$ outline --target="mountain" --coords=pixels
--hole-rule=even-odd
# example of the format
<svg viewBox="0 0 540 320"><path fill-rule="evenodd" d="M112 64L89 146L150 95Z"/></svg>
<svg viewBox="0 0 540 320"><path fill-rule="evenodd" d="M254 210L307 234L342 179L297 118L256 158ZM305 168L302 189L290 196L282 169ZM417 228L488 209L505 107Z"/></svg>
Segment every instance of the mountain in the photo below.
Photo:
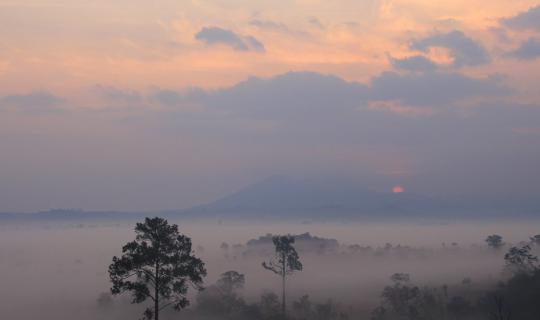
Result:
<svg viewBox="0 0 540 320"><path fill-rule="evenodd" d="M25 221L29 220L34 221L71 221L94 220L115 220L136 219L140 219L149 215L148 213L136 212L101 211L86 211L78 209L52 209L47 211L34 212L30 213L0 213L0 221Z"/></svg>
<svg viewBox="0 0 540 320"><path fill-rule="evenodd" d="M365 219L380 219L439 218L443 219L462 218L494 218L540 217L540 198L517 198L495 197L484 198L450 197L441 199L407 192L400 193L382 192L369 189L361 181L331 178L323 179L298 179L282 176L274 176L257 183L253 184L220 199L185 210L179 210L144 212L97 212L77 210L53 210L28 214L0 213L0 220L40 220L49 221L53 220L66 221L93 220L139 220L146 216L160 216L170 218L197 218L206 219L211 218L226 219L230 218L251 219L284 219L327 220L360 218Z"/></svg>
<svg viewBox="0 0 540 320"><path fill-rule="evenodd" d="M359 182L330 179L311 180L307 179L297 179L281 176L274 176L263 181L249 186L239 191L210 203L194 207L183 213L200 217L207 216L266 217L282 218L291 216L311 218L330 217L377 216L383 215L394 216L449 212L453 207L450 202L415 194L403 193L380 192L368 189Z"/></svg>

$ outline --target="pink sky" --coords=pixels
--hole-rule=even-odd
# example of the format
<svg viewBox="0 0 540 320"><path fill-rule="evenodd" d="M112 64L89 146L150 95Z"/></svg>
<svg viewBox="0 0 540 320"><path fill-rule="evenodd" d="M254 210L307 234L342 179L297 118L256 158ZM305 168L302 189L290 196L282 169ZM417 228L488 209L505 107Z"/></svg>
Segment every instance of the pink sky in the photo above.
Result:
<svg viewBox="0 0 540 320"><path fill-rule="evenodd" d="M399 182L408 192L471 193L537 195L533 187L539 185L540 139L540 3L536 1L356 1L350 0L246 1L146 1L0 0L0 211L24 211L63 207L94 209L165 209L186 207L212 199L274 174L355 176L368 179L371 187L388 191Z"/></svg>

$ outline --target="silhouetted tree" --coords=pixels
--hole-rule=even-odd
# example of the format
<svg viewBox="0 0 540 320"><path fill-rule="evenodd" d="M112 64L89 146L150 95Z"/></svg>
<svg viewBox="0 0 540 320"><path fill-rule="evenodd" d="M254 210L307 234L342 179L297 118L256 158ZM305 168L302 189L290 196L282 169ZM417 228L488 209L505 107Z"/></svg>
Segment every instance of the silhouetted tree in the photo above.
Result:
<svg viewBox="0 0 540 320"><path fill-rule="evenodd" d="M221 246L220 244L220 248L223 252L226 259L227 258L229 257L228 251L229 253L229 244L225 242L222 242Z"/></svg>
<svg viewBox="0 0 540 320"><path fill-rule="evenodd" d="M217 280L216 284L224 293L229 294L233 293L235 290L243 288L245 281L245 275L241 274L236 271L228 271L220 275L222 276Z"/></svg>
<svg viewBox="0 0 540 320"><path fill-rule="evenodd" d="M473 310L473 308L470 302L464 298L460 296L456 296L452 297L447 305L447 308L448 312L452 318L457 319L461 319L471 314Z"/></svg>
<svg viewBox="0 0 540 320"><path fill-rule="evenodd" d="M531 248L528 244L520 248L516 247L511 247L504 257L505 263L505 269L513 273L528 273L534 271L537 267L538 258L530 253Z"/></svg>
<svg viewBox="0 0 540 320"><path fill-rule="evenodd" d="M484 240L487 242L488 246L492 248L497 249L501 248L504 244L502 236L495 234L491 235L490 235Z"/></svg>
<svg viewBox="0 0 540 320"><path fill-rule="evenodd" d="M214 285L207 287L197 295L197 306L200 311L204 313L218 315L222 317L240 313L245 306L244 300L238 295L237 291L243 288L245 281L244 275L234 271L227 271L221 275Z"/></svg>
<svg viewBox="0 0 540 320"><path fill-rule="evenodd" d="M279 302L278 297L275 293L271 292L266 292L261 295L260 300L260 309L263 319L274 320L280 319Z"/></svg>
<svg viewBox="0 0 540 320"><path fill-rule="evenodd" d="M275 249L275 257L267 262L263 262L262 266L266 269L271 271L278 275L282 278L282 313L285 318L286 312L285 283L287 275L291 275L296 271L302 271L303 266L299 259L299 256L296 250L293 246L295 240L293 236L287 235L285 236L275 236L272 238Z"/></svg>
<svg viewBox="0 0 540 320"><path fill-rule="evenodd" d="M191 239L179 233L177 225L169 225L165 219L157 218L146 218L144 223L137 223L135 229L135 240L126 244L122 249L123 255L119 258L114 256L113 261L109 268L109 274L112 285L111 292L116 295L125 292L131 292L133 297L132 303L140 303L148 299L152 300L154 306L145 310L144 315L146 319L154 319L159 320L159 311L171 305L175 310L179 310L190 304L186 296L189 284L198 290L202 289L202 279L206 274L204 263L193 255Z"/></svg>
<svg viewBox="0 0 540 320"><path fill-rule="evenodd" d="M386 319L387 311L383 306L377 306L371 313L371 320L384 320Z"/></svg>
<svg viewBox="0 0 540 320"><path fill-rule="evenodd" d="M306 320L312 318L312 303L310 300L308 295L304 295L299 298L299 300L293 302L293 310L295 314L297 319L302 320Z"/></svg>
<svg viewBox="0 0 540 320"><path fill-rule="evenodd" d="M444 319L446 315L447 290L445 285L441 289L426 287L421 288L411 284L409 275L404 273L396 273L390 277L394 285L384 287L382 294L382 304L374 310L371 315L371 320L400 319L408 319L412 320L423 319Z"/></svg>
<svg viewBox="0 0 540 320"><path fill-rule="evenodd" d="M535 245L540 246L540 234L536 235L535 235L531 237L530 236L530 240L531 244Z"/></svg>
<svg viewBox="0 0 540 320"><path fill-rule="evenodd" d="M540 319L540 283L540 268L536 268L529 272L516 272L506 281L500 282L496 288L488 293L478 301L478 305L479 309L484 311L492 320L536 320ZM519 257L516 261L526 261L530 259L522 260L529 255L528 250L521 253L515 250L509 250L515 252L510 256Z"/></svg>
<svg viewBox="0 0 540 320"><path fill-rule="evenodd" d="M396 284L404 284L409 282L410 280L410 275L406 273L395 273L389 278Z"/></svg>
<svg viewBox="0 0 540 320"><path fill-rule="evenodd" d="M506 308L504 299L503 297L498 295L494 295L492 298L493 307L489 313L492 320L511 320L511 312Z"/></svg>
<svg viewBox="0 0 540 320"><path fill-rule="evenodd" d="M382 297L385 304L389 306L389 309L397 314L408 314L411 312L416 312L414 307L415 301L420 295L420 289L416 286L409 286L410 276L404 273L395 273L390 278L394 284L391 286L386 286L383 290Z"/></svg>
<svg viewBox="0 0 540 320"><path fill-rule="evenodd" d="M326 303L316 304L314 309L315 313L313 319L318 320L345 320L349 318L344 312L339 312L336 304L330 299Z"/></svg>

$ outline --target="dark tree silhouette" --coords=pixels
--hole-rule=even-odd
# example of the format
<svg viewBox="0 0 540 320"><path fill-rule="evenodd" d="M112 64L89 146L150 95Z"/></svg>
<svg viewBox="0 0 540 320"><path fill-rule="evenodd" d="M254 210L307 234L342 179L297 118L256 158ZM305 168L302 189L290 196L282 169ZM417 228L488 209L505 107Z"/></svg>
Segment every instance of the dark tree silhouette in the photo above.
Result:
<svg viewBox="0 0 540 320"><path fill-rule="evenodd" d="M261 295L259 304L260 310L261 316L262 314L262 319L267 320L282 320L280 313L280 309L279 300L278 296L272 292L266 292Z"/></svg>
<svg viewBox="0 0 540 320"><path fill-rule="evenodd" d="M245 283L245 275L241 274L236 271L228 271L220 275L222 276L217 280L216 284L220 290L227 294L232 294L235 290L242 289Z"/></svg>
<svg viewBox="0 0 540 320"><path fill-rule="evenodd" d="M537 268L538 258L530 253L531 249L530 245L526 245L520 248L516 247L511 247L504 257L505 263L506 263L505 267L507 271L514 273L529 273L533 271Z"/></svg>
<svg viewBox="0 0 540 320"><path fill-rule="evenodd" d="M454 319L461 319L465 318L472 313L473 309L473 307L469 301L464 298L460 296L455 296L451 298L446 307L448 311L448 312L452 317Z"/></svg>
<svg viewBox="0 0 540 320"><path fill-rule="evenodd" d="M491 311L489 312L490 318L490 319L495 320L511 320L511 312L506 308L504 299L503 297L498 295L494 295L492 298L493 307Z"/></svg>
<svg viewBox="0 0 540 320"><path fill-rule="evenodd" d="M530 236L530 240L531 244L538 246L540 246L540 234L536 235L535 235L531 237Z"/></svg>
<svg viewBox="0 0 540 320"><path fill-rule="evenodd" d="M410 275L406 273L395 273L389 278L395 283L404 284L409 282L410 280Z"/></svg>
<svg viewBox="0 0 540 320"><path fill-rule="evenodd" d="M310 300L308 295L304 295L299 298L299 300L293 302L292 307L293 305L293 310L296 316L295 317L296 319L305 320L312 318L312 303Z"/></svg>
<svg viewBox="0 0 540 320"><path fill-rule="evenodd" d="M112 285L111 291L114 295L126 292L131 292L133 297L132 303L140 303L149 298L154 304L153 308L148 307L144 313L145 318L159 320L159 311L171 305L175 310L179 310L189 305L189 301L186 297L189 285L197 289L202 289L202 279L206 274L206 270L202 261L193 255L191 239L179 233L177 224L169 225L165 219L157 218L146 218L144 223L137 223L135 229L136 236L134 241L128 243L122 248L123 255L119 258L114 256L113 261L109 268L109 274Z"/></svg>
<svg viewBox="0 0 540 320"><path fill-rule="evenodd" d="M215 284L207 287L197 295L197 307L202 313L219 316L220 318L225 317L238 316L245 308L245 302L237 292L244 287L245 281L245 276L235 271L227 271L221 275Z"/></svg>
<svg viewBox="0 0 540 320"><path fill-rule="evenodd" d="M495 234L491 235L489 235L485 240L489 247L496 249L500 249L504 244L502 236Z"/></svg>
<svg viewBox="0 0 540 320"><path fill-rule="evenodd" d="M410 276L405 273L395 273L389 278L393 281L393 286L386 286L383 290L382 297L386 305L396 314L407 314L412 311L416 312L415 306L415 301L420 297L421 293L420 289L416 286L409 286Z"/></svg>
<svg viewBox="0 0 540 320"><path fill-rule="evenodd" d="M267 262L263 262L262 266L266 269L271 271L278 275L282 278L282 313L285 318L286 315L286 305L285 288L286 276L292 274L296 271L302 271L303 266L299 259L299 256L296 250L293 246L295 240L293 236L288 235L284 236L275 236L272 238L275 249L275 257Z"/></svg>

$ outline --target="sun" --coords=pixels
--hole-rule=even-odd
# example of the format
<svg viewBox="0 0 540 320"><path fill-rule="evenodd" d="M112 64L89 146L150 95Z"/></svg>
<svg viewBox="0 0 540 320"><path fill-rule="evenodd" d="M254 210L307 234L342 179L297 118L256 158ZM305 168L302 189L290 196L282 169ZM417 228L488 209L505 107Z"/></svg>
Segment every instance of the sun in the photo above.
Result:
<svg viewBox="0 0 540 320"><path fill-rule="evenodd" d="M402 186L398 185L397 185L392 188L392 192L396 194L398 193L402 193L406 191L405 190Z"/></svg>

